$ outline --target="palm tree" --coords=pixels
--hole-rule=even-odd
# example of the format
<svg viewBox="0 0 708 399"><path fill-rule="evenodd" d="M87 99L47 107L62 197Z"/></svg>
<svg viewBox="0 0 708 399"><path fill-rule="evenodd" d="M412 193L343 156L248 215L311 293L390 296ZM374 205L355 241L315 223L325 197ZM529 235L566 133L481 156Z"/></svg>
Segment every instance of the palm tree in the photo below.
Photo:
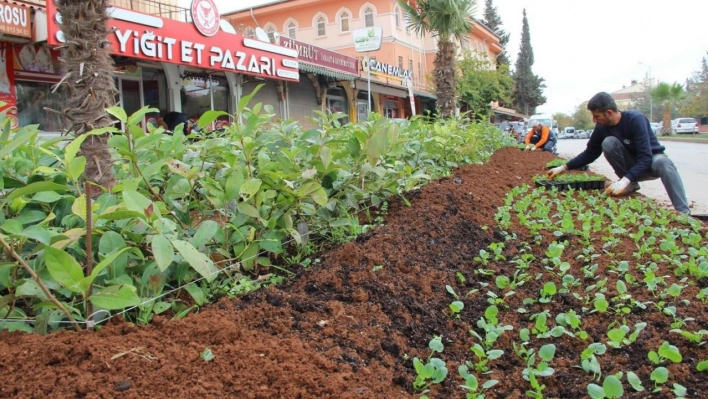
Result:
<svg viewBox="0 0 708 399"><path fill-rule="evenodd" d="M106 8L109 0L57 0L57 8L62 17L61 29L66 40L61 55L66 67L66 74L58 86L69 94L65 109L59 110L69 123L69 132L77 136L88 133L93 129L110 126L113 122L105 110L116 103L117 90L114 81L114 64L109 52L109 47ZM87 159L84 179L110 190L115 183L113 164L107 141L109 136L89 136L82 144L80 154Z"/></svg>
<svg viewBox="0 0 708 399"><path fill-rule="evenodd" d="M472 27L472 17L476 4L475 0L413 0L409 2L398 0L407 17L407 28L413 30L418 34L429 33L437 39L437 51L434 63L434 80L437 98L437 105L443 117L455 115L456 67L455 57L456 53L454 38L461 42L468 40Z"/></svg>
<svg viewBox="0 0 708 399"><path fill-rule="evenodd" d="M681 100L685 97L685 92L682 85L677 83L669 84L665 82L661 82L651 92L651 96L654 101L664 104L664 111L661 135L671 135L671 111L675 103Z"/></svg>

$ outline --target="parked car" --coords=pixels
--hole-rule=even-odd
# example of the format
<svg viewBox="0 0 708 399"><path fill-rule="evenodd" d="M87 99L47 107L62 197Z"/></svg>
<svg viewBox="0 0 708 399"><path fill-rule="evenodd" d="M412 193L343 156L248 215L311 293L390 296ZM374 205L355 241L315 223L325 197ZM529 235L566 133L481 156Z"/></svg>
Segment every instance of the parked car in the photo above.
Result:
<svg viewBox="0 0 708 399"><path fill-rule="evenodd" d="M689 134L698 133L698 122L693 118L678 118L673 120L671 125L672 133L679 134L685 133Z"/></svg>
<svg viewBox="0 0 708 399"><path fill-rule="evenodd" d="M588 139L589 137L589 132L584 130L581 130L577 131L577 138L582 139Z"/></svg>
<svg viewBox="0 0 708 399"><path fill-rule="evenodd" d="M651 128L653 133L657 136L660 135L661 130L662 126L662 123L658 122L652 122L654 123L650 123Z"/></svg>
<svg viewBox="0 0 708 399"><path fill-rule="evenodd" d="M571 126L570 127L566 127L564 128L564 132L566 136L570 136L567 138L577 138L577 134L575 128Z"/></svg>

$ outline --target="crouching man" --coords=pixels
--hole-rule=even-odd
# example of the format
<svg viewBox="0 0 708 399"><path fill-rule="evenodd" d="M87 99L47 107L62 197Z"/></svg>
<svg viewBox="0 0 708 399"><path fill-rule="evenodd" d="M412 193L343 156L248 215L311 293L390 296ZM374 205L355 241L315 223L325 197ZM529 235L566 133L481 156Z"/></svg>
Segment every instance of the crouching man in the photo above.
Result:
<svg viewBox="0 0 708 399"><path fill-rule="evenodd" d="M548 177L552 178L568 170L580 168L593 162L603 153L619 179L605 190L608 194L614 196L623 196L640 189L638 182L660 178L675 209L682 213L691 214L681 178L673 162L665 153L665 147L660 144L656 136L652 133L648 119L641 113L634 111L619 111L613 98L607 93L601 92L591 98L587 106L591 113L596 126L588 142L585 150L565 164L547 172Z"/></svg>

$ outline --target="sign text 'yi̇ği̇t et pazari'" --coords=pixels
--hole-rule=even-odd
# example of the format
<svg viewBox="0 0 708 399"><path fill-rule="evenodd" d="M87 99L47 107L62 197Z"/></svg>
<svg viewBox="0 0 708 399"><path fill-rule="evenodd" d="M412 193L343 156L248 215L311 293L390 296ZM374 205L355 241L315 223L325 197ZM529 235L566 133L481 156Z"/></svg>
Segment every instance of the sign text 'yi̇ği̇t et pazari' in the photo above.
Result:
<svg viewBox="0 0 708 399"><path fill-rule="evenodd" d="M193 25L181 22L114 7L110 7L108 11L110 18L106 24L115 31L109 36L112 54L143 59L205 68L294 81L299 81L297 51L237 35L221 31L210 37L201 35ZM50 44L61 44L63 40L59 24L49 25ZM50 20L60 22L60 17L51 18L52 9L49 5L53 2L48 2L48 9Z"/></svg>

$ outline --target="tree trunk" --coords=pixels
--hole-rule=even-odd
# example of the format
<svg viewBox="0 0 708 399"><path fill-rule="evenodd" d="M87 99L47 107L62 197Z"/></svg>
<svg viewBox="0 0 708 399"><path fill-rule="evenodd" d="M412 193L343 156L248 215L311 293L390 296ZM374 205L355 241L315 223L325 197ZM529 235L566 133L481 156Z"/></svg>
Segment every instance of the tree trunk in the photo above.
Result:
<svg viewBox="0 0 708 399"><path fill-rule="evenodd" d="M451 40L438 40L438 51L436 55L434 63L435 67L434 72L434 78L436 89L437 101L437 105L443 118L447 118L455 115L456 107L455 95L456 91L455 59L454 44Z"/></svg>
<svg viewBox="0 0 708 399"><path fill-rule="evenodd" d="M669 103L667 102L665 105L664 113L663 117L661 134L666 136L671 135L671 108Z"/></svg>
<svg viewBox="0 0 708 399"><path fill-rule="evenodd" d="M117 92L114 80L114 64L109 52L109 47L106 9L108 0L57 0L57 6L63 21L61 28L66 40L61 52L62 61L66 64L66 75L60 84L61 89L69 94L65 109L59 110L69 122L69 132L77 136L87 133L94 129L110 126L113 122L104 109L114 105ZM85 156L87 161L84 178L103 187L107 190L111 189L115 183L113 163L107 142L108 135L88 137L81 146L80 155ZM99 195L101 190L94 190Z"/></svg>

